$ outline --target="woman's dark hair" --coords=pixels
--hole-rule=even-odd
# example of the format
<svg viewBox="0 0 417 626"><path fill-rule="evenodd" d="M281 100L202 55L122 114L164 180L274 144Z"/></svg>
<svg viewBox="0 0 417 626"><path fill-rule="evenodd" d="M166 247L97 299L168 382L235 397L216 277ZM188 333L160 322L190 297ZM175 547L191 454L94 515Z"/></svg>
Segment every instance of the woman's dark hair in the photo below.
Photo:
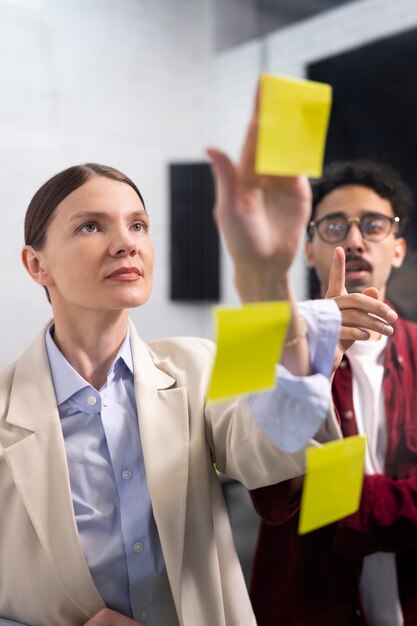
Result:
<svg viewBox="0 0 417 626"><path fill-rule="evenodd" d="M316 209L325 196L340 187L348 185L358 185L373 189L380 197L390 201L394 215L400 217L401 228L403 228L413 206L413 196L411 191L392 167L365 160L349 161L333 162L325 168L322 178L316 182L312 183L312 190L313 198L311 219L314 219Z"/></svg>
<svg viewBox="0 0 417 626"><path fill-rule="evenodd" d="M135 190L146 210L143 198L139 190L132 180L115 168L95 163L88 163L70 167L60 172L45 182L35 194L30 202L25 216L24 229L25 244L31 246L36 250L40 250L45 244L47 229L57 207L68 195L80 187L93 177L100 176L128 184ZM45 288L49 302L50 302L49 291Z"/></svg>

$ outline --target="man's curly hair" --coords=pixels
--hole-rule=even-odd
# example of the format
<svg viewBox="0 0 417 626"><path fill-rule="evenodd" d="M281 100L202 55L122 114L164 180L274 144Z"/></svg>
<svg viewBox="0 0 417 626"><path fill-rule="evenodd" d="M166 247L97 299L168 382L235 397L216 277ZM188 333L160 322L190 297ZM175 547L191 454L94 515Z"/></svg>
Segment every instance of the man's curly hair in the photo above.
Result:
<svg viewBox="0 0 417 626"><path fill-rule="evenodd" d="M324 170L322 178L312 183L312 212L311 219L314 219L317 206L322 201L324 197L337 188L348 185L358 185L373 189L380 197L390 201L394 215L399 217L402 231L413 206L413 196L411 191L392 167L365 160L357 160L353 161L338 161L330 163Z"/></svg>

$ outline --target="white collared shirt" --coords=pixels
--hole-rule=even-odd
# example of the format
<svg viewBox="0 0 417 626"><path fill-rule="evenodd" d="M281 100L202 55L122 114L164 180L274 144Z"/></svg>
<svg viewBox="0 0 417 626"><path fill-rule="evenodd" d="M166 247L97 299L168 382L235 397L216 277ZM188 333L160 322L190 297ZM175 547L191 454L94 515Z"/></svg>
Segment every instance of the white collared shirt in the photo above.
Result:
<svg viewBox="0 0 417 626"><path fill-rule="evenodd" d="M384 474L385 459L387 444L387 430L383 391L384 357L388 337L382 337L377 341L358 341L350 347L346 354L352 370L353 402L358 430L358 433L367 437L365 468L365 474ZM365 615L370 626L402 626L404 622L399 595L395 553L378 552L364 557L360 581L360 594Z"/></svg>

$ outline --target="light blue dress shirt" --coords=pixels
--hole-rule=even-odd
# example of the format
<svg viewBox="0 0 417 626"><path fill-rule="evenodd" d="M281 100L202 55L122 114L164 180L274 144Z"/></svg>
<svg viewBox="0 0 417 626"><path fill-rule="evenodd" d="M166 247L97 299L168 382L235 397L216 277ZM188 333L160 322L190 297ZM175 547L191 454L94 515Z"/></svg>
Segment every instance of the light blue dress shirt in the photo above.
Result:
<svg viewBox="0 0 417 626"><path fill-rule="evenodd" d="M71 367L47 331L45 339L65 442L75 516L81 542L92 577L106 605L148 626L178 626L177 619L147 485L139 428L133 381L133 367L129 336L124 341L109 371L106 383L98 392ZM293 377L282 365L277 366L278 384L274 391L248 396L248 401L260 426L282 450L293 452L303 448L320 427L328 412L330 396L329 377L340 327L340 312L333 300L299 303L299 311L307 323L310 354L315 374L304 378ZM17 623L0 618L0 626L12 626Z"/></svg>
<svg viewBox="0 0 417 626"><path fill-rule="evenodd" d="M333 365L335 350L339 335L341 315L335 301L318 299L298 303L298 311L307 324L310 357L314 374L306 377L295 377L282 365L277 365L277 386L271 391L248 396L248 401L252 411L260 426L278 447L286 452L294 453L305 447L310 439L316 434L328 412L330 402L332 402L329 378Z"/></svg>
<svg viewBox="0 0 417 626"><path fill-rule="evenodd" d="M65 443L75 516L81 543L95 584L107 606L148 626L179 626L175 610L148 489L140 437L133 379L133 367L129 336L124 341L109 370L106 382L98 392L68 363L47 331L46 344Z"/></svg>

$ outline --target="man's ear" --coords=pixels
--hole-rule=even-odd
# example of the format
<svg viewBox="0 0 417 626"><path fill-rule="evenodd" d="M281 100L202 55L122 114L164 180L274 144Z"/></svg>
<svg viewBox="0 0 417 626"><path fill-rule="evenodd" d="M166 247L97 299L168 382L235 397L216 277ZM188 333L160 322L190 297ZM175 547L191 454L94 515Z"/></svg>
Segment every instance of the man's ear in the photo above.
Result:
<svg viewBox="0 0 417 626"><path fill-rule="evenodd" d="M394 247L392 261L392 268L400 268L402 264L405 257L407 248L405 239L403 237L395 238Z"/></svg>
<svg viewBox="0 0 417 626"><path fill-rule="evenodd" d="M44 265L42 252L35 250L31 245L25 245L22 250L21 256L24 267L34 281L43 286L49 286L53 285L53 281L51 277L48 273Z"/></svg>
<svg viewBox="0 0 417 626"><path fill-rule="evenodd" d="M308 239L305 243L305 254L308 268L313 268L315 267L314 258L312 247L312 242Z"/></svg>

